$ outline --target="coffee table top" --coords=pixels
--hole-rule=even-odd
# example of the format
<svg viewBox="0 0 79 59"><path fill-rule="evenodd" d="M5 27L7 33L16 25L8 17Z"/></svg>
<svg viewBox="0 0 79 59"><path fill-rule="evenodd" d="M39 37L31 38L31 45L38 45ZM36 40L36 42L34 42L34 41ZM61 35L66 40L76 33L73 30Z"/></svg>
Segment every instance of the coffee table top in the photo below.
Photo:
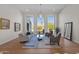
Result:
<svg viewBox="0 0 79 59"><path fill-rule="evenodd" d="M42 35L37 34L37 38L43 38L45 36L41 34Z"/></svg>

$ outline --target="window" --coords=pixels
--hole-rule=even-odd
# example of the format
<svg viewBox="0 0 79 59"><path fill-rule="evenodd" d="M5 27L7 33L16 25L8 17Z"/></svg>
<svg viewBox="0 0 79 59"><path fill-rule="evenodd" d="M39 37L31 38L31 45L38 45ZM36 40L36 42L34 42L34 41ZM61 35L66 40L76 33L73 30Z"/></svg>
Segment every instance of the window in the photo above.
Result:
<svg viewBox="0 0 79 59"><path fill-rule="evenodd" d="M39 32L43 32L44 28L44 19L41 14L37 19L37 31Z"/></svg>
<svg viewBox="0 0 79 59"><path fill-rule="evenodd" d="M48 30L55 30L55 20L54 16L48 16Z"/></svg>
<svg viewBox="0 0 79 59"><path fill-rule="evenodd" d="M32 16L30 17L31 25L31 31L34 32L34 17Z"/></svg>

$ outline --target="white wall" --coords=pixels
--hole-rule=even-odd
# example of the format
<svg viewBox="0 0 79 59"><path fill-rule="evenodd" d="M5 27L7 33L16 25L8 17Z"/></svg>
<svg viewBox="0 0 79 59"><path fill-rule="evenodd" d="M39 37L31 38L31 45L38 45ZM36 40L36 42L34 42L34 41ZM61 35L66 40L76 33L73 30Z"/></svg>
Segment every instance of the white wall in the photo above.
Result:
<svg viewBox="0 0 79 59"><path fill-rule="evenodd" d="M0 5L0 17L5 18L10 20L10 29L5 30L7 29L1 30L0 31L0 44L2 44L9 41L18 37L18 34L22 32L22 17L21 13L17 10L7 5ZM17 32L14 32L14 23L16 22L21 24L21 31Z"/></svg>
<svg viewBox="0 0 79 59"><path fill-rule="evenodd" d="M64 23L67 22L71 22L72 20L73 24L73 39L72 40L77 43L79 43L79 5L70 5L67 7L60 13L59 18L59 27L61 28L62 36L64 33Z"/></svg>

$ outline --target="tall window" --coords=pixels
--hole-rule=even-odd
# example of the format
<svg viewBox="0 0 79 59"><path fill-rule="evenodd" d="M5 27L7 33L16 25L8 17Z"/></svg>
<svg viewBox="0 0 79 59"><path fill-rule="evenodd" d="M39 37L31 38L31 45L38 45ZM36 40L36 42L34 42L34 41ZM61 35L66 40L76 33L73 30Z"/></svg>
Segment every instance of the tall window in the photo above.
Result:
<svg viewBox="0 0 79 59"><path fill-rule="evenodd" d="M48 16L48 30L55 30L55 20L54 16Z"/></svg>
<svg viewBox="0 0 79 59"><path fill-rule="evenodd" d="M34 32L34 17L32 16L30 17L31 25L31 31Z"/></svg>
<svg viewBox="0 0 79 59"><path fill-rule="evenodd" d="M39 32L43 32L44 28L44 19L42 15L40 15L37 19L37 31Z"/></svg>

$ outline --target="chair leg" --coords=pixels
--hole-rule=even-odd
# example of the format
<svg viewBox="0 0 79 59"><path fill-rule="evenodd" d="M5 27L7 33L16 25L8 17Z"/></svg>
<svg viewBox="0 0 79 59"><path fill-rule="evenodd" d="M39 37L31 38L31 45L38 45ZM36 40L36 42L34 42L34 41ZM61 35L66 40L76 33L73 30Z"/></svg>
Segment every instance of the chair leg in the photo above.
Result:
<svg viewBox="0 0 79 59"><path fill-rule="evenodd" d="M59 42L58 41L58 46L60 46Z"/></svg>

